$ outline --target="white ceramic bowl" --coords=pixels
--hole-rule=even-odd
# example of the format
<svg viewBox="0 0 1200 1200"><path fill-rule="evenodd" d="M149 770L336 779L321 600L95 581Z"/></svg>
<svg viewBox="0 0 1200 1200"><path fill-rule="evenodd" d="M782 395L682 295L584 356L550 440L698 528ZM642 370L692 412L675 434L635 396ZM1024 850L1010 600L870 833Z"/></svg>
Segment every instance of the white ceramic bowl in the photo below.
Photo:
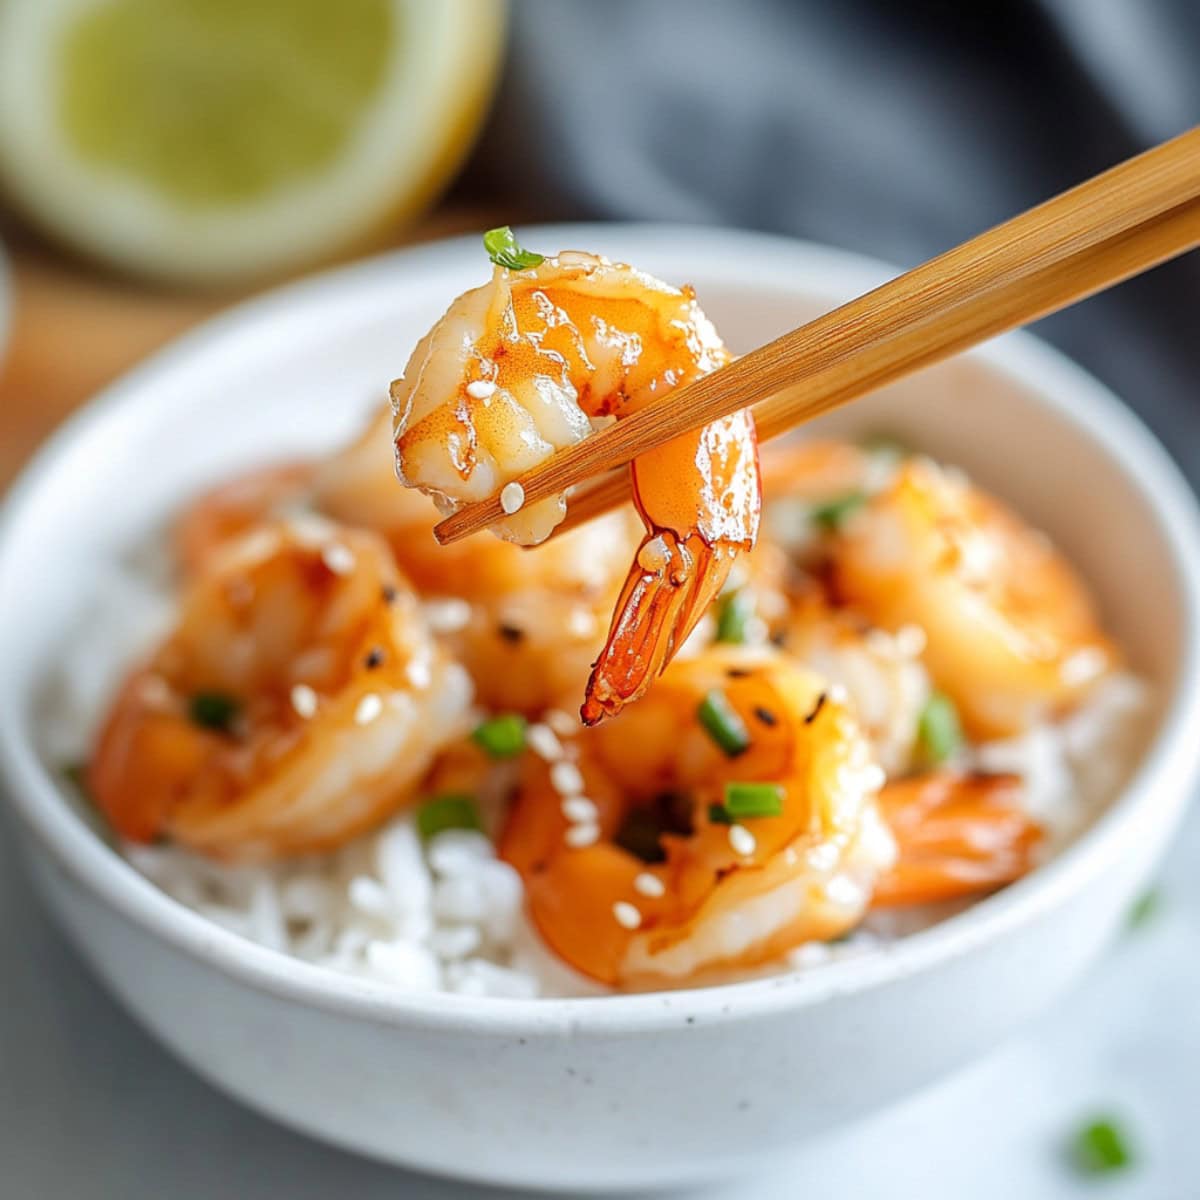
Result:
<svg viewBox="0 0 1200 1200"><path fill-rule="evenodd" d="M1156 733L1124 795L1082 840L1043 870L957 917L873 956L736 986L653 995L534 1001L409 996L316 969L244 941L174 904L121 861L79 816L38 757L33 703L37 684L69 624L82 619L96 565L158 523L185 495L249 462L332 445L352 431L450 297L482 279L488 267L475 237L383 257L269 295L208 324L115 385L53 440L12 493L0 534L0 766L36 879L51 908L102 979L160 1039L207 1078L259 1109L311 1134L388 1160L471 1179L560 1188L670 1183L722 1172L886 1104L989 1049L1066 989L1121 920L1175 826L1198 775L1200 712L1197 678L1200 541L1193 497L1165 454L1133 416L1089 376L1028 337L1010 337L853 407L836 423L886 428L966 468L1049 530L1090 577L1111 626L1157 694ZM525 230L533 247L583 247L632 261L670 280L691 282L732 346L745 350L890 274L856 257L786 240L698 229L600 226Z"/></svg>

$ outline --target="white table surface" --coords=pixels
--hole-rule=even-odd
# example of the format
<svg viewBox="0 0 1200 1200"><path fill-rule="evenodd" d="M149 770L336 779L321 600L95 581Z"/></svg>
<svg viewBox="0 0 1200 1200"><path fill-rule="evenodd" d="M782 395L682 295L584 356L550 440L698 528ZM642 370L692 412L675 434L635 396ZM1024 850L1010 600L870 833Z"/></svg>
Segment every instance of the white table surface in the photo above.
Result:
<svg viewBox="0 0 1200 1200"><path fill-rule="evenodd" d="M961 1075L863 1124L765 1167L761 1174L687 1193L711 1200L793 1200L800 1196L941 1200L1056 1200L1075 1197L1171 1200L1200 1194L1200 819L1197 812L1165 865L1161 911L1142 929L1125 935L1081 986L1027 1034ZM5 814L0 819L0 946L6 966L0 998L0 1196L16 1200L326 1200L330 1197L498 1200L513 1193L468 1187L391 1169L306 1140L229 1101L168 1056L92 980L42 912L19 865ZM1120 1113L1139 1142L1139 1163L1119 1176L1081 1181L1063 1161L1062 1140L1081 1117L1096 1109Z"/></svg>

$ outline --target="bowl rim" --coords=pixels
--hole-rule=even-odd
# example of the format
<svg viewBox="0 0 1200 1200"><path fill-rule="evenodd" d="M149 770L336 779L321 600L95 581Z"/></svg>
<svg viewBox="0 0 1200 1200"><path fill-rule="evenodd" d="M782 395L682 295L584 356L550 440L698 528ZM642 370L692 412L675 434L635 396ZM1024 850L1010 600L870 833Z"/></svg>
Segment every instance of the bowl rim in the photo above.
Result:
<svg viewBox="0 0 1200 1200"><path fill-rule="evenodd" d="M972 359L1031 391L1077 432L1098 443L1148 503L1171 559L1185 617L1178 684L1165 705L1154 737L1125 789L1082 836L1030 876L943 922L869 954L833 962L814 972L794 971L747 981L664 992L522 999L403 992L385 983L340 974L250 942L178 903L140 875L78 815L25 732L21 696L0 675L0 783L23 824L60 869L121 917L195 961L284 1000L352 1018L431 1031L524 1034L571 1032L576 1035L651 1032L689 1022L732 1022L874 989L952 961L1054 909L1115 863L1129 837L1140 828L1171 828L1200 777L1200 743L1191 732L1200 720L1200 512L1181 471L1141 421L1107 388L1060 353L1024 332L1005 335L969 353ZM478 252L477 236L466 235L383 254L272 289L207 320L105 388L57 430L13 483L0 514L0 576L26 509L43 489L51 488L64 460L97 429L150 402L156 377L177 371L266 323L283 322L398 273L446 269ZM803 279L829 279L829 293L864 291L897 274L899 269L858 254L792 238L705 226L638 223L538 225L521 230L530 243L601 246L618 241L630 257L666 248L724 268L731 282L743 272L743 286L763 286L762 277L784 280L783 268Z"/></svg>

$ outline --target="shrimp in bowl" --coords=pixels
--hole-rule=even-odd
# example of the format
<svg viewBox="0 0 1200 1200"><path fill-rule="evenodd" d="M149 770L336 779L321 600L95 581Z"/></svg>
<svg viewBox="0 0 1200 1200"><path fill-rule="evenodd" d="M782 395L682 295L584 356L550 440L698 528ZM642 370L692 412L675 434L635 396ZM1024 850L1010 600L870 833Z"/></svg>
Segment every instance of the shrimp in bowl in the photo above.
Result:
<svg viewBox="0 0 1200 1200"><path fill-rule="evenodd" d="M478 498L610 419L621 419L729 360L692 294L593 255L502 262L489 284L459 299L421 342L386 408L381 393L354 441L213 484L171 521L166 547L174 565L171 631L134 661L109 697L81 779L124 855L172 896L251 938L263 911L277 915L263 942L322 966L417 989L499 996L685 988L800 968L862 952L953 914L1032 872L1087 823L1098 770L1132 717L1135 686L1088 590L1061 550L962 475L894 442L783 438L759 456L750 424L711 432L634 464L635 502L544 542L571 499L511 507L501 539L482 533L444 547L432 536L438 510Z"/></svg>
<svg viewBox="0 0 1200 1200"><path fill-rule="evenodd" d="M498 256L491 282L462 295L417 345L401 378L391 385L397 472L402 482L432 495L443 512L498 492L509 515L493 529L501 537L531 546L545 539L566 514L567 499L559 495L525 506L515 477L591 434L596 426L668 400L674 390L726 364L731 357L690 290L675 288L629 266L589 254L567 251L549 259L522 251L515 257ZM643 695L716 597L738 555L753 548L758 530L761 496L756 439L751 415L742 412L655 447L631 463L632 496L646 530L616 604L607 638L588 681L581 712L585 723L595 723Z"/></svg>
<svg viewBox="0 0 1200 1200"><path fill-rule="evenodd" d="M164 837L215 857L245 861L277 858L336 846L387 818L407 801L438 749L462 730L470 698L470 679L437 646L425 628L414 595L378 538L309 519L304 524L272 522L224 544L186 589L175 628L145 663L129 676L112 704L87 770L88 790L120 836L139 843Z"/></svg>
<svg viewBox="0 0 1200 1200"><path fill-rule="evenodd" d="M586 821L571 821L582 805L563 803L553 769L532 758L500 842L500 853L523 874L532 919L547 942L576 969L613 987L694 982L715 970L743 970L777 958L804 942L837 938L861 922L878 876L895 864L895 844L875 805L884 778L850 710L820 677L772 650L719 647L673 664L645 699L615 720L581 737L578 771L592 809Z"/></svg>

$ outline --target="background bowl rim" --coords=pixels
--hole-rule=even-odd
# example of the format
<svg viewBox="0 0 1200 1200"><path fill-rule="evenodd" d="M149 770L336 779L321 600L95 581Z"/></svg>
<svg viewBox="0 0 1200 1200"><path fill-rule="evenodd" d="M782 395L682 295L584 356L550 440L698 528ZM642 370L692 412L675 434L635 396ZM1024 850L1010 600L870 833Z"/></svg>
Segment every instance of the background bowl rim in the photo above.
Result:
<svg viewBox="0 0 1200 1200"><path fill-rule="evenodd" d="M1124 842L1138 827L1170 827L1179 817L1200 775L1200 742L1190 734L1200 718L1200 521L1195 497L1172 459L1136 415L1099 381L1030 333L1007 334L970 353L970 359L1030 390L1073 429L1094 439L1147 502L1174 567L1173 581L1185 613L1179 682L1132 777L1102 816L1076 841L1024 880L893 946L805 971L677 991L525 1000L398 991L393 985L339 974L245 940L180 904L142 877L80 817L22 729L19 693L0 675L0 782L23 824L62 871L120 916L185 956L248 986L309 1007L379 1023L427 1030L507 1034L651 1032L691 1020L736 1022L788 1007L798 1010L844 995L866 992L958 959L1066 901L1119 857ZM57 430L13 483L0 513L0 578L25 509L42 490L52 486L65 458L103 426L148 405L156 379L212 354L259 323L283 320L397 274L447 269L480 253L477 235L465 235L380 254L271 289L202 323L108 385ZM674 249L751 286L764 286L752 268L788 264L801 280L829 279L828 293L867 290L900 270L867 256L799 239L711 226L646 223L574 223L522 227L528 244L601 245L617 240L646 252ZM793 285L798 295L822 290L809 284ZM9 602L0 590L0 619Z"/></svg>

